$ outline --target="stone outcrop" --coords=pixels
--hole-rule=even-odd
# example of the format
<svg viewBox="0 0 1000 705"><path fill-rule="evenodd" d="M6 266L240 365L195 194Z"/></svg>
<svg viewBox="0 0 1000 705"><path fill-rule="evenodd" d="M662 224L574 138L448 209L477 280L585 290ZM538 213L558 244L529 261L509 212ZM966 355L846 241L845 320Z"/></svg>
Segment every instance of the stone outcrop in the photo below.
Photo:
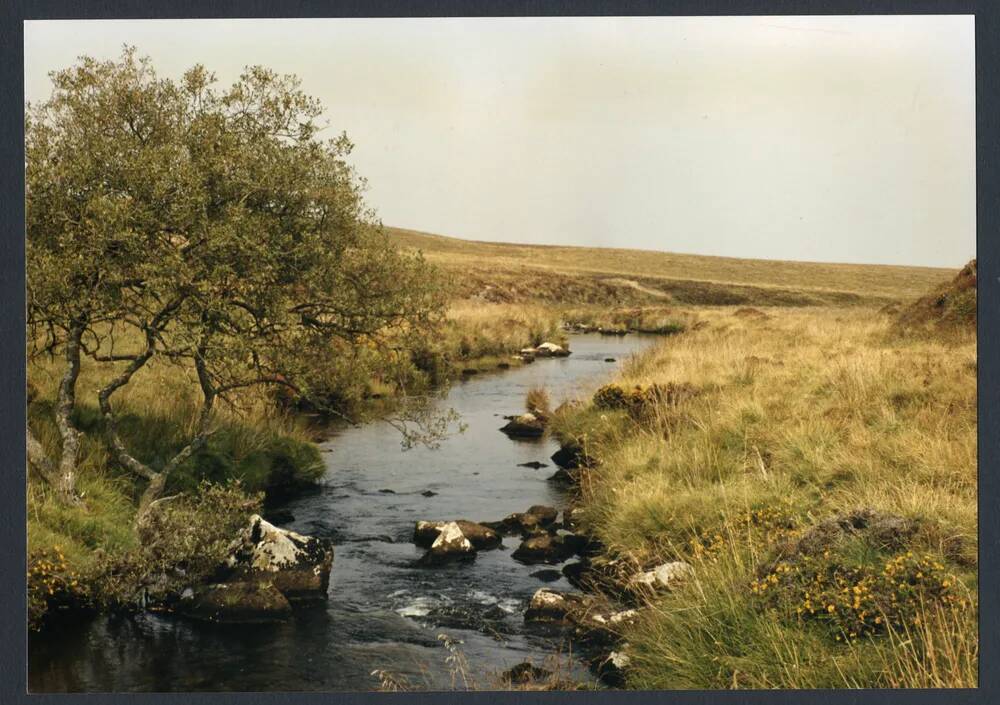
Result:
<svg viewBox="0 0 1000 705"><path fill-rule="evenodd" d="M230 546L224 566L226 582L268 582L290 601L320 599L326 598L334 555L333 547L328 540L303 535L274 526L258 515L252 515L248 526L244 528Z"/></svg>

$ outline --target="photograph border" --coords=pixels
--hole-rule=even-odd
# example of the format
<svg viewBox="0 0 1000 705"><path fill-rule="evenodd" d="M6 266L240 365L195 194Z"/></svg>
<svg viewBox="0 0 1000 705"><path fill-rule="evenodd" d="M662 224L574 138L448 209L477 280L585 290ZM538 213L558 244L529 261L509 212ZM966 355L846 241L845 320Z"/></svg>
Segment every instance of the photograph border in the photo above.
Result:
<svg viewBox="0 0 1000 705"><path fill-rule="evenodd" d="M0 220L3 226L0 250L0 358L4 361L0 384L0 450L6 466L0 477L0 564L3 568L0 589L0 703L59 703L75 697L101 703L149 702L222 703L408 703L424 705L443 703L659 703L967 703L1000 701L1000 672L996 660L998 652L998 551L1000 544L1000 477L996 472L1000 438L1000 300L998 296L1000 253L1000 132L1000 3L939 0L902 1L716 0L647 0L639 2L575 1L476 2L392 0L347 1L181 0L4 0L0 9L0 165ZM980 688L956 690L657 691L555 692L346 692L27 694L26 616L25 346L23 83L24 20L99 19L374 17L832 15L868 15L875 14L975 14L976 68L977 257L980 276L978 282L978 424L979 498Z"/></svg>

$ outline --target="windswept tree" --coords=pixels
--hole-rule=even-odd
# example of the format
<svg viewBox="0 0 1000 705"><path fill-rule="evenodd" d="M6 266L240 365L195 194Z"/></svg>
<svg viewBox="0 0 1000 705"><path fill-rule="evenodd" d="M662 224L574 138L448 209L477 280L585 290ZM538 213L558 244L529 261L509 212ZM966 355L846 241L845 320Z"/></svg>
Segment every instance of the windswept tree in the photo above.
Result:
<svg viewBox="0 0 1000 705"><path fill-rule="evenodd" d="M50 100L29 110L27 122L29 330L38 351L60 351L67 363L56 411L63 445L59 464L39 458L38 467L61 468L54 478L65 497L71 497L76 432L71 423L75 383L81 355L115 367L111 381L97 393L107 438L117 462L148 481L140 506L140 516L160 496L171 473L203 444L210 434L217 403L255 385L281 385L307 396L316 386L315 361L351 346L377 343L391 329L417 330L435 320L444 304L435 280L423 259L396 251L364 206L361 181L346 160L352 147L346 136L321 141L317 123L322 106L301 91L297 80L259 67L248 68L232 86L219 90L211 73L197 65L176 82L157 77L149 62L128 48L117 62L82 59L76 66L53 75L55 91ZM133 454L119 432L114 397L154 358L194 369L203 402L189 442L171 458L157 467Z"/></svg>

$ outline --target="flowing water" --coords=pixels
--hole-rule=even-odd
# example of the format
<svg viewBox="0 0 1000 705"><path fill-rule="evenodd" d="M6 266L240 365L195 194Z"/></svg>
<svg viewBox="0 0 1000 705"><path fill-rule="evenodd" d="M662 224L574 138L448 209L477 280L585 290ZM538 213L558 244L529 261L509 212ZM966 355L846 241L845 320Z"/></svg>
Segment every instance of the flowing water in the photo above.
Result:
<svg viewBox="0 0 1000 705"><path fill-rule="evenodd" d="M571 590L563 577L548 583L532 574L552 566L524 566L510 557L519 539L507 536L504 549L480 552L473 562L430 569L413 565L422 552L410 542L415 521L422 519L496 520L536 504L564 507L564 491L546 479L557 469L548 457L558 448L553 440L513 441L499 431L505 414L520 413L529 388L546 386L554 402L588 393L610 376L624 358L650 343L650 338L632 335L622 338L574 334L569 358L547 359L507 371L474 376L453 385L441 404L459 411L468 428L433 449L418 447L403 452L398 433L384 422L340 429L321 445L328 471L318 488L280 507L291 515L276 523L300 532L330 538L336 546L328 602L299 610L291 621L275 625L215 625L158 615L103 616L76 627L50 631L29 640L29 684L31 691L258 691L371 690L379 685L374 670L383 670L417 688L452 689L455 665L438 634L454 640L470 674L480 687L489 687L497 674L521 661L552 662L555 653L567 676L589 677L559 637L526 629L522 614L532 594L542 586ZM548 464L537 470L518 466L533 460Z"/></svg>

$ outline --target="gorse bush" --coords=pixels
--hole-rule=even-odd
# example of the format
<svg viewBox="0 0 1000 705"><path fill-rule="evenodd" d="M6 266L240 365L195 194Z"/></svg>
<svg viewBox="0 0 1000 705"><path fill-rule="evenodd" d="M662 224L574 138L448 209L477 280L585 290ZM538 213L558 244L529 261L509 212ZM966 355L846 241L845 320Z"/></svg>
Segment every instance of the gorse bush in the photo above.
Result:
<svg viewBox="0 0 1000 705"><path fill-rule="evenodd" d="M62 610L70 609L75 610L89 606L93 603L94 597L86 581L68 563L59 546L31 551L28 556L27 583L28 626L32 629L40 629L44 620L58 614Z"/></svg>
<svg viewBox="0 0 1000 705"><path fill-rule="evenodd" d="M880 572L877 564L846 565L826 553L818 557L806 556L799 563L780 561L765 574L750 583L751 592L760 598L761 606L774 608L783 617L822 624L832 639L854 641L860 638L884 633L889 627L898 630L920 625L922 613L932 602L967 609L972 603L962 593L958 578L946 571L943 563L929 553L918 556L909 551L888 558Z"/></svg>

